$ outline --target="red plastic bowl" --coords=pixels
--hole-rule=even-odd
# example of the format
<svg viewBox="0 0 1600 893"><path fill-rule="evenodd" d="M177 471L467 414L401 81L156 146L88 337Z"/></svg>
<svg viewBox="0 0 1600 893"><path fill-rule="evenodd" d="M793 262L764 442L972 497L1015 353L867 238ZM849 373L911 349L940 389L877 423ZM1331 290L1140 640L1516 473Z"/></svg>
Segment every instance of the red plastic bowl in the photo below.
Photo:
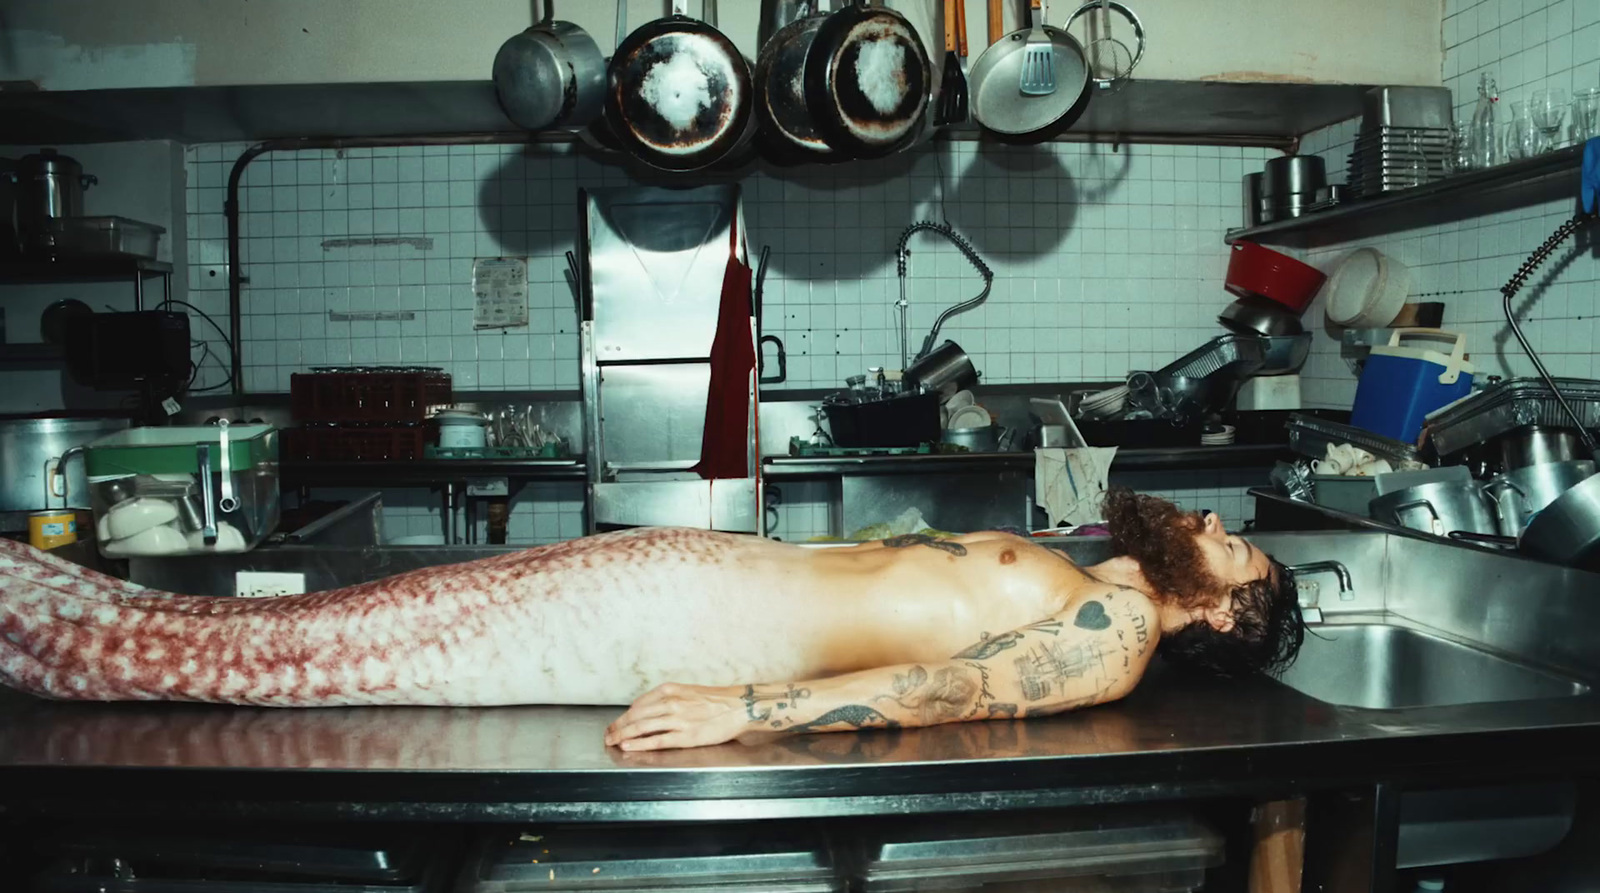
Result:
<svg viewBox="0 0 1600 893"><path fill-rule="evenodd" d="M1321 271L1289 256L1253 243L1240 241L1233 243L1225 285L1227 291L1239 297L1261 296L1280 303L1297 313L1303 312L1328 278Z"/></svg>

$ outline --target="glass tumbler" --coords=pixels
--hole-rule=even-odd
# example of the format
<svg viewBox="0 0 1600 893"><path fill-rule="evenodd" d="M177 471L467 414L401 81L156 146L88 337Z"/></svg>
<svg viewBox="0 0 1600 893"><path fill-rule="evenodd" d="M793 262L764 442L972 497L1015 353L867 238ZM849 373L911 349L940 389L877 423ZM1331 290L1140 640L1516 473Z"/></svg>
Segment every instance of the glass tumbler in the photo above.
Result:
<svg viewBox="0 0 1600 893"><path fill-rule="evenodd" d="M1566 92L1558 87L1534 91L1530 107L1531 116L1541 135L1538 151L1542 152L1551 151L1559 145L1558 137L1567 109Z"/></svg>
<svg viewBox="0 0 1600 893"><path fill-rule="evenodd" d="M1572 102L1572 134L1576 141L1583 142L1600 136L1600 88L1590 87L1574 91Z"/></svg>

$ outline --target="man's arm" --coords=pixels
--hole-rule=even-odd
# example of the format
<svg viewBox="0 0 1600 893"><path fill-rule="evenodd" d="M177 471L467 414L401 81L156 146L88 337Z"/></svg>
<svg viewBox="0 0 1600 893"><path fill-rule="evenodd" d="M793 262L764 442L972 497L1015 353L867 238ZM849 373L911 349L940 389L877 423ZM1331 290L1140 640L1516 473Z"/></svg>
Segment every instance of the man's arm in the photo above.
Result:
<svg viewBox="0 0 1600 893"><path fill-rule="evenodd" d="M655 750L721 743L754 732L812 732L915 727L951 722L1047 715L1119 699L1133 690L1153 654L1159 627L1154 606L1137 592L1112 590L1079 598L1058 616L1018 629L987 637L945 661L878 668L815 681L723 687L663 685L644 695L606 731L606 743L628 750Z"/></svg>

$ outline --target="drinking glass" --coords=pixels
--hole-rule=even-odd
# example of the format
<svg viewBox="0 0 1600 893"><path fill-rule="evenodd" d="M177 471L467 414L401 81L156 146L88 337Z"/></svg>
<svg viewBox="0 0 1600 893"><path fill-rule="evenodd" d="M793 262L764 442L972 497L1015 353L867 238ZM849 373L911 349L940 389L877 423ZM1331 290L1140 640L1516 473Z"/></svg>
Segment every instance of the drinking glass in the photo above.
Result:
<svg viewBox="0 0 1600 893"><path fill-rule="evenodd" d="M1540 152L1550 151L1556 148L1557 142L1556 138L1559 132L1566 113L1567 103L1565 91L1557 87L1534 91L1530 110L1532 119L1542 135L1539 148Z"/></svg>
<svg viewBox="0 0 1600 893"><path fill-rule="evenodd" d="M1600 88L1590 87L1575 90L1572 101L1572 128L1575 141L1582 142L1600 136Z"/></svg>
<svg viewBox="0 0 1600 893"><path fill-rule="evenodd" d="M1527 103L1516 102L1511 104L1511 119L1504 128L1503 151L1505 161L1514 161L1535 156L1540 150L1540 132L1531 116Z"/></svg>
<svg viewBox="0 0 1600 893"><path fill-rule="evenodd" d="M1471 127L1469 123L1457 123L1454 128L1451 145L1451 172L1456 173L1462 173L1474 169L1471 139Z"/></svg>

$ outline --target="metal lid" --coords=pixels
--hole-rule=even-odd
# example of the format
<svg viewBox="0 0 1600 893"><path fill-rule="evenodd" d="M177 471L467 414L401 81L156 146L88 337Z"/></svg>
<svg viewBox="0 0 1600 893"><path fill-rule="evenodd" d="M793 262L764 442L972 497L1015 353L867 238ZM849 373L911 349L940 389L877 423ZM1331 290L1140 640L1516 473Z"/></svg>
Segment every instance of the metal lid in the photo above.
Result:
<svg viewBox="0 0 1600 893"><path fill-rule="evenodd" d="M36 153L23 156L17 162L19 172L32 175L45 174L59 174L75 176L82 172L81 164L71 157L62 155L52 148L45 148Z"/></svg>

